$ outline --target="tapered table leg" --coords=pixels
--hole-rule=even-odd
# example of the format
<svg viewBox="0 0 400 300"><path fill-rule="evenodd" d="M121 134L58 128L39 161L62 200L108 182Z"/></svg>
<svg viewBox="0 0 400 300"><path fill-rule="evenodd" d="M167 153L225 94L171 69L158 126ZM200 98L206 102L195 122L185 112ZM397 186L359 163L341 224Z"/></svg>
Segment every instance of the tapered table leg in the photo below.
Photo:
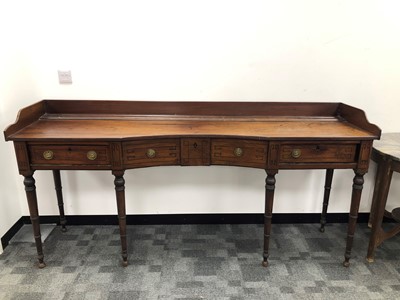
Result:
<svg viewBox="0 0 400 300"><path fill-rule="evenodd" d="M263 260L262 264L264 267L268 267L269 249L270 235L272 223L272 215L274 195L275 185L276 179L275 181L275 176L278 171L267 171L267 175L265 189L265 204L264 227L264 241Z"/></svg>
<svg viewBox="0 0 400 300"><path fill-rule="evenodd" d="M60 216L60 224L62 228L60 229L64 232L65 232L67 231L66 226L66 220L64 211L64 207L62 189L61 181L60 170L53 170L53 175L58 204Z"/></svg>
<svg viewBox="0 0 400 300"><path fill-rule="evenodd" d="M126 223L126 218L125 195L125 181L123 177L124 171L118 172L113 172L115 178L114 182L116 193L118 216L121 243L122 253L122 259L123 259L122 263L125 268L128 264L127 255L127 246Z"/></svg>
<svg viewBox="0 0 400 300"><path fill-rule="evenodd" d="M323 232L325 231L326 219L327 211L329 203L330 194L332 182L333 175L334 169L327 169L326 171L325 184L324 191L323 206L320 223L321 224L320 231Z"/></svg>
<svg viewBox="0 0 400 300"><path fill-rule="evenodd" d="M35 181L32 175L34 174L25 175L24 182L27 199L28 204L30 213L30 217L33 229L34 237L37 251L38 265L39 268L43 268L46 266L44 262L44 258L42 246L39 217L37 200L36 191Z"/></svg>
<svg viewBox="0 0 400 300"><path fill-rule="evenodd" d="M351 205L350 209L348 227L347 238L345 254L345 259L343 263L344 266L347 267L351 264L349 261L351 257L351 253L356 226L358 215L359 208L364 181L363 176L365 175L356 172L353 181L353 188L352 192Z"/></svg>

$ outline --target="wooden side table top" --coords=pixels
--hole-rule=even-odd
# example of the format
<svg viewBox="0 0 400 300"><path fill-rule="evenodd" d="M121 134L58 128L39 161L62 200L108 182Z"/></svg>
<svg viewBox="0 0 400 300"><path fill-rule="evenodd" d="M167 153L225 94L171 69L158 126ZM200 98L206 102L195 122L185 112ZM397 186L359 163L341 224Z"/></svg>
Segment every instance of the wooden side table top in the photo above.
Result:
<svg viewBox="0 0 400 300"><path fill-rule="evenodd" d="M400 161L400 132L396 132L394 133L384 133L381 135L381 139L379 140L374 141L373 147L374 151L378 152L380 154L385 156L389 156L393 160Z"/></svg>

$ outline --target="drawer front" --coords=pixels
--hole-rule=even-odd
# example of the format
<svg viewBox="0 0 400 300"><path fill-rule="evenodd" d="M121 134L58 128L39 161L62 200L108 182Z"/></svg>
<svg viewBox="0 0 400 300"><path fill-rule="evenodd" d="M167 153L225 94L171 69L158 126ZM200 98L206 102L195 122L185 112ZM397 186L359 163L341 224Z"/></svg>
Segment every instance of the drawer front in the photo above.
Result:
<svg viewBox="0 0 400 300"><path fill-rule="evenodd" d="M35 165L110 165L110 158L109 147L105 145L30 145L29 148L31 163Z"/></svg>
<svg viewBox="0 0 400 300"><path fill-rule="evenodd" d="M280 158L280 163L316 163L320 162L335 163L348 163L355 162L356 150L356 144L331 144L323 143L301 144L297 144L285 144L281 145Z"/></svg>
<svg viewBox="0 0 400 300"><path fill-rule="evenodd" d="M246 140L237 139L216 139L212 141L211 152L211 163L218 165L229 165L249 167L262 168L266 168L267 156L267 142Z"/></svg>
<svg viewBox="0 0 400 300"><path fill-rule="evenodd" d="M159 140L140 141L136 141L128 142L123 144L123 162L125 166L134 168L137 167L162 166L163 165L176 165L180 163L180 141L177 139L161 139Z"/></svg>
<svg viewBox="0 0 400 300"><path fill-rule="evenodd" d="M182 138L181 141L181 166L203 166L210 165L210 140L206 138Z"/></svg>

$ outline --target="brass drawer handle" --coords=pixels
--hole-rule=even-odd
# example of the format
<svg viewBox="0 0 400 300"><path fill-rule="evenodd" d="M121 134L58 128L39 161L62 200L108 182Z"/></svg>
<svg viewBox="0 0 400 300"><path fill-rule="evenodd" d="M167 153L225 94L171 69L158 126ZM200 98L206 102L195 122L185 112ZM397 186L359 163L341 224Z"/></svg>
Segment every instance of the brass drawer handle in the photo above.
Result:
<svg viewBox="0 0 400 300"><path fill-rule="evenodd" d="M235 156L237 157L241 157L243 154L243 149L239 147L238 147L233 150L235 151L233 151Z"/></svg>
<svg viewBox="0 0 400 300"><path fill-rule="evenodd" d="M148 158L154 158L156 154L156 151L155 150L150 148L150 149L147 150L146 155Z"/></svg>
<svg viewBox="0 0 400 300"><path fill-rule="evenodd" d="M92 150L93 151L88 151L87 154L87 158L90 160L95 160L97 158L97 154L96 152Z"/></svg>
<svg viewBox="0 0 400 300"><path fill-rule="evenodd" d="M43 155L44 159L49 160L53 159L54 155L53 151L49 150L47 150L43 152Z"/></svg>
<svg viewBox="0 0 400 300"><path fill-rule="evenodd" d="M301 155L301 150L299 149L293 149L291 153L291 156L296 159L300 157Z"/></svg>

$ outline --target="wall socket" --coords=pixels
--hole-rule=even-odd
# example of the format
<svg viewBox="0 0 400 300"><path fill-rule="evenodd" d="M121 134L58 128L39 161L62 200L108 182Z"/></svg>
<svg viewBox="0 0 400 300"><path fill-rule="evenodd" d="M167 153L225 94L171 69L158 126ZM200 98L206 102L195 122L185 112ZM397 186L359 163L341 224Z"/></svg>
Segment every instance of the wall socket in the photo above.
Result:
<svg viewBox="0 0 400 300"><path fill-rule="evenodd" d="M71 72L70 70L66 71L58 70L58 76L60 85L61 84L72 84L72 79Z"/></svg>

